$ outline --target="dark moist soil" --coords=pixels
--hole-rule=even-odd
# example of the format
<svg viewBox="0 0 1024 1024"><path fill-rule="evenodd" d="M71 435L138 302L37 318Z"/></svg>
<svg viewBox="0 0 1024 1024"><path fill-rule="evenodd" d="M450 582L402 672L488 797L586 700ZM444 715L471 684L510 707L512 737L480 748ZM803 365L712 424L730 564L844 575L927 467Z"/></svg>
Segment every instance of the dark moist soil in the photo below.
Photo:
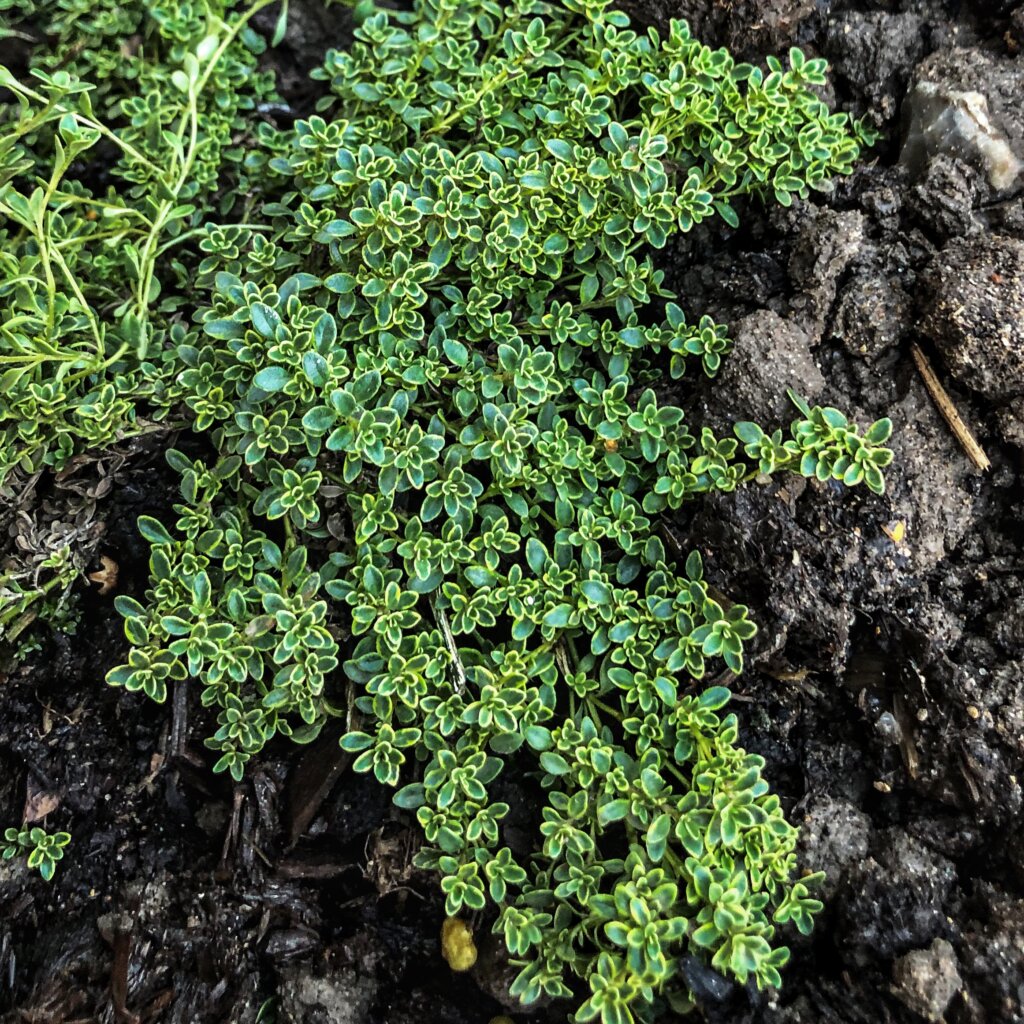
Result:
<svg viewBox="0 0 1024 1024"><path fill-rule="evenodd" d="M685 16L703 38L750 58L798 44L834 65L829 100L868 118L882 134L860 169L830 193L785 209L746 208L740 232L704 225L665 254L666 270L690 314L710 313L730 323L737 345L716 385L686 384L694 422L721 426L738 417L786 422L786 388L869 419L892 416L897 457L885 499L790 478L691 506L673 527L680 549L701 548L714 586L748 603L761 626L746 675L735 686L745 742L767 758L769 776L803 831L803 864L827 872L826 907L811 938L795 940L783 990L768 997L735 987L691 962L686 968L710 1022L781 1024L1024 1021L1024 823L1020 782L1024 757L1024 578L1021 471L1024 446L1024 217L1018 161L1024 158L1024 9L1011 1L654 0L629 6L642 22ZM377 787L349 771L332 735L307 750L276 746L239 787L209 772L206 720L191 693L162 707L104 686L103 675L126 648L111 597L83 591L84 618L76 636L56 639L0 679L0 823L18 822L27 800L74 836L54 883L46 885L17 862L0 864L0 1018L14 1022L281 1022L482 1024L503 1011L520 1020L565 1020L564 1007L529 1018L500 1003L507 970L487 947L472 975L452 975L438 953L442 911L432 881L409 868L416 833ZM147 555L132 526L137 515L167 512L175 488L158 450L140 445L35 494L27 522L73 521L83 545L119 563L118 593L140 593ZM344 45L345 28L311 0L293 12L281 70L292 112L310 104L303 77L327 41ZM917 345L992 464L982 473L935 409L911 354ZM28 528L7 509L4 528Z"/></svg>

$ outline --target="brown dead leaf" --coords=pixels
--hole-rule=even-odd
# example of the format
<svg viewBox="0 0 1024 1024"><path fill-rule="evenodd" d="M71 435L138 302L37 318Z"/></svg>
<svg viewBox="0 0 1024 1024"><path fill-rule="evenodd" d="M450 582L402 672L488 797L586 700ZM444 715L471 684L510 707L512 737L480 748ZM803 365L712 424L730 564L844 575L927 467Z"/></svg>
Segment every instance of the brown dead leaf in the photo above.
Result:
<svg viewBox="0 0 1024 1024"><path fill-rule="evenodd" d="M60 797L56 794L42 789L38 789L30 776L27 783L26 800L24 812L24 820L26 824L32 824L40 821L57 810L60 805Z"/></svg>
<svg viewBox="0 0 1024 1024"><path fill-rule="evenodd" d="M117 587L119 569L118 564L112 559L105 555L100 555L101 569L88 575L89 580L100 585L99 595L105 595Z"/></svg>

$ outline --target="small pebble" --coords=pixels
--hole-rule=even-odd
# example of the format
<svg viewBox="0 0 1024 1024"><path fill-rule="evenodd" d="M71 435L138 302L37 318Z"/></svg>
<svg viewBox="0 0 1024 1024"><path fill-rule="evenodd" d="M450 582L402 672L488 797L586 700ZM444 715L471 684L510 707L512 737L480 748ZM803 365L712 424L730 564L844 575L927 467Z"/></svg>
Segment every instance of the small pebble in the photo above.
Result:
<svg viewBox="0 0 1024 1024"><path fill-rule="evenodd" d="M897 745L901 743L903 737L902 730L899 723L891 712L886 711L881 714L875 723L875 729L885 741L891 745Z"/></svg>
<svg viewBox="0 0 1024 1024"><path fill-rule="evenodd" d="M948 941L937 937L928 948L913 950L897 960L893 966L893 994L908 1008L932 1024L941 1024L947 1009L962 984L958 960L954 949Z"/></svg>

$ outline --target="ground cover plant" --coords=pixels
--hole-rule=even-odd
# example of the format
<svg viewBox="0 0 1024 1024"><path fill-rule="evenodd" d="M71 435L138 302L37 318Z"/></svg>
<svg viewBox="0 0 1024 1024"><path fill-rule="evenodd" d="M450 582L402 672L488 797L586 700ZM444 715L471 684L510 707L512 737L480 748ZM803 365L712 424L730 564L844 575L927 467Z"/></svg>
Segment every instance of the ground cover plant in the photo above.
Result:
<svg viewBox="0 0 1024 1024"><path fill-rule="evenodd" d="M826 68L795 50L763 71L699 44L680 21L665 36L637 31L605 2L444 3L395 12L360 4L354 45L326 55L318 114L282 128L253 116L274 85L252 69L264 42L249 26L260 7L146 14L141 7L101 8L73 75L62 52L27 85L3 71L15 127L0 140L6 239L2 341L8 404L0 479L62 466L77 452L178 420L211 439L210 456L167 455L182 481L176 521L139 520L152 551L146 595L117 599L132 650L107 681L158 700L194 679L215 717L216 768L242 780L246 766L275 735L310 741L333 716L347 723L342 745L419 819L426 842L416 862L439 873L449 915L487 910L520 970L511 990L528 1004L545 997L575 999L575 1020L618 1024L692 1006L680 959L693 954L740 981L776 987L789 954L778 931L812 928L815 878L796 879L795 832L762 777L763 760L741 749L725 686L700 687L709 663L739 673L753 626L745 608L708 588L700 557L666 547L663 518L693 499L782 469L882 491L889 421L858 430L837 410L796 403L789 432L744 422L720 438L659 395L660 381L716 371L729 346L725 328L703 317L690 322L665 288L655 259L672 235L715 215L734 225L741 196L787 203L852 168L862 132L814 95ZM530 773L546 792L534 850L513 850L502 833L508 805L489 796L500 773ZM104 40L123 30L125 17L153 50L105 62ZM86 154L103 145L120 155L110 183L90 182Z"/></svg>
<svg viewBox="0 0 1024 1024"><path fill-rule="evenodd" d="M37 869L44 880L49 881L53 878L58 862L64 857L64 848L69 844L71 837L67 832L48 833L40 827L8 828L4 831L4 844L0 851L0 857L5 860L24 855L29 868Z"/></svg>

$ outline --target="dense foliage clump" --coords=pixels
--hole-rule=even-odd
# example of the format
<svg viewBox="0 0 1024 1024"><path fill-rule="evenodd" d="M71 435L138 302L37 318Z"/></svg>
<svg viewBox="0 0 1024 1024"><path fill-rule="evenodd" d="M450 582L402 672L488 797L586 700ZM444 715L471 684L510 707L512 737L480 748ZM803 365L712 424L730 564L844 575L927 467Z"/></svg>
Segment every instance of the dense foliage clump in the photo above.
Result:
<svg viewBox="0 0 1024 1024"><path fill-rule="evenodd" d="M108 681L163 701L170 685L195 679L218 724L209 744L235 778L276 734L309 741L332 715L346 718L343 747L418 817L426 840L416 862L439 872L449 914L487 909L521 970L512 990L525 1001L579 995L574 1020L620 1024L691 1005L679 961L694 954L741 981L776 987L788 955L777 928L809 930L819 903L794 875L796 835L762 777L763 760L740 749L725 687L696 687L711 662L738 673L753 627L745 609L709 589L698 554L679 560L663 541L665 518L696 497L782 469L882 490L889 421L858 431L838 410L804 406L787 433L740 422L728 438L691 423L658 386L694 367L713 377L729 347L725 329L705 317L690 323L665 287L652 253L711 215L735 225L738 196L789 202L852 168L859 130L816 98L826 66L795 51L764 71L697 43L679 20L664 34L638 32L603 0L418 0L408 12L359 4L354 45L326 55L318 113L283 130L251 113L272 85L251 69L263 44L247 25L257 7L177 27L131 3L175 86L143 91L87 62L103 111L70 73L38 73L32 88L6 78L23 126L0 142L12 254L0 295L17 323L0 334L7 384L21 396L0 449L0 467L60 466L80 445L102 445L172 415L211 437L214 456L168 455L183 482L174 522L140 521L152 549L150 586L142 600L118 598L132 650ZM508 784L538 785L544 794L535 849L513 848L502 827L510 805L494 795L503 772ZM104 193L69 175L81 153L105 145L121 156ZM140 80L153 68L142 56L124 59ZM51 160L51 184L28 187Z"/></svg>

